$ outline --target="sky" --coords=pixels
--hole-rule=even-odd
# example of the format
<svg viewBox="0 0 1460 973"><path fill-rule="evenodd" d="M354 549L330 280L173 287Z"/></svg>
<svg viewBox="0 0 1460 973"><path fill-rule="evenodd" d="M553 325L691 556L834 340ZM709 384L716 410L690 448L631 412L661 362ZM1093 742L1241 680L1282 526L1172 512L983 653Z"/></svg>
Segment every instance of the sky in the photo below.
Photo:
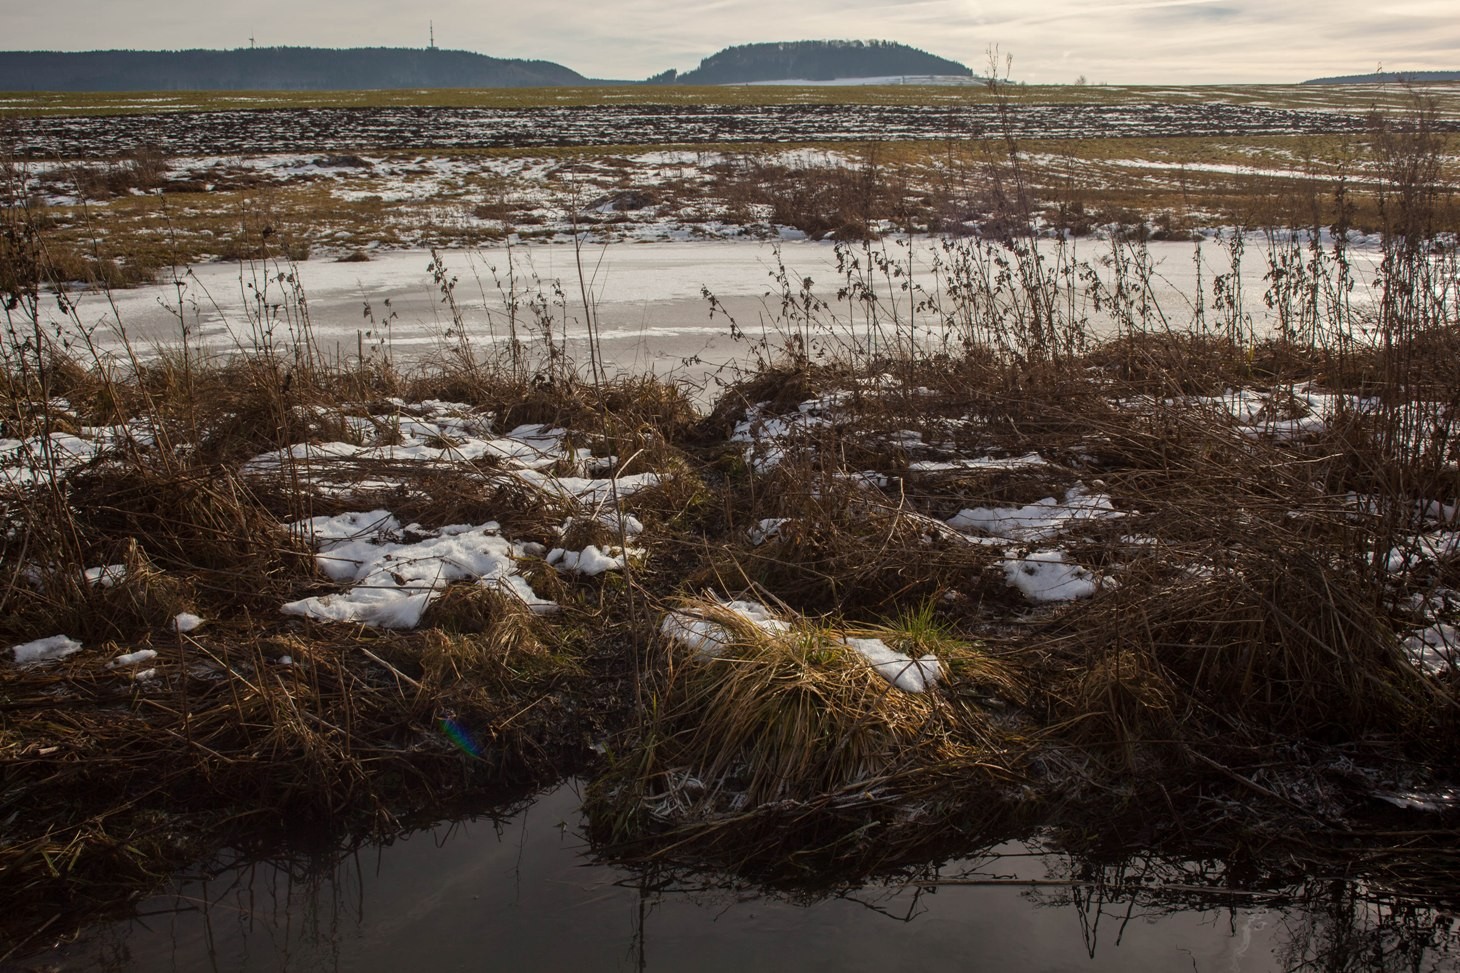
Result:
<svg viewBox="0 0 1460 973"><path fill-rule="evenodd" d="M208 5L189 0L0 0L0 50L50 50L226 48L257 46L425 47L434 21L436 46L504 57L552 60L593 78L640 79L672 67L683 71L727 45L766 41L857 38L899 41L986 72L991 47L1012 60L1011 79L1031 83L1198 83L1292 82L1314 77L1384 70L1460 70L1460 3L1452 0L928 0L706 0L692 7L679 0L429 0L423 3L375 0L252 0L248 3Z"/></svg>

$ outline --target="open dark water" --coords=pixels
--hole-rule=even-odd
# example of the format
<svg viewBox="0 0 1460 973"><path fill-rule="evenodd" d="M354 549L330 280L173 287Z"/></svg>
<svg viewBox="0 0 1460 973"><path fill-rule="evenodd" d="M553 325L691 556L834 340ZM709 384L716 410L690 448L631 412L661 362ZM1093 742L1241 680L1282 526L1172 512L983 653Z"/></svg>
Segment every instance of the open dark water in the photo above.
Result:
<svg viewBox="0 0 1460 973"><path fill-rule="evenodd" d="M148 971L347 971L646 970L1107 971L1444 970L1456 968L1457 934L1453 917L1441 911L1396 901L1360 885L1316 876L1289 888L1227 893L1197 892L1195 882L1211 880L1217 866L1143 859L1096 867L1034 844L1008 843L981 855L928 868L913 886L900 880L793 897L731 884L713 876L656 877L593 861L580 831L579 794L564 783L507 818L451 824L347 855L240 864L179 878L171 893L143 902L137 919L95 927L79 941L21 961L17 969Z"/></svg>

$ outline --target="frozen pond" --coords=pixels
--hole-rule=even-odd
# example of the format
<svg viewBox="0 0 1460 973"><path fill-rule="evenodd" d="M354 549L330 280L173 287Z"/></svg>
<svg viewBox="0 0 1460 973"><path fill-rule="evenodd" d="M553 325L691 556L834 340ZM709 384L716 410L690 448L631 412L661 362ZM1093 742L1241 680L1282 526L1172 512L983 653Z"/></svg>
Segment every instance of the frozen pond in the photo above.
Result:
<svg viewBox="0 0 1460 973"><path fill-rule="evenodd" d="M530 354L550 337L586 368L588 321L594 321L609 370L686 375L696 382L724 363L747 359L755 341L777 348L805 310L807 294L823 303L811 315L830 343L871 341L875 329L914 330L925 345L949 339L931 304L949 305L949 253L939 241L925 239L885 242L843 252L857 259L860 269L838 268L838 250L832 243L725 241L585 245L579 251L569 244L440 252L439 266L428 251L381 251L365 263L203 264L181 273L176 281L135 290L76 294L74 318L49 303L43 311L57 328L92 328L99 348L115 351L122 332L139 353L180 342L185 326L191 343L218 355L265 345L291 346L307 331L326 358L348 361L360 355L388 356L402 366L449 352L465 340L476 356L502 350L513 328ZM1230 255L1218 242L1148 243L1149 288L1135 303L1162 313L1148 318L1147 328L1191 328L1199 292L1208 328L1217 320L1212 284L1231 269ZM1264 300L1268 262L1263 247L1250 242L1240 264L1242 314L1259 334L1271 328L1276 316ZM1091 333L1109 333L1117 327L1108 308L1093 301L1089 282L1073 275L1066 311L1088 318ZM1082 240L1067 247L1064 258L1089 268L1108 290L1114 287L1108 241ZM1378 252L1361 246L1348 251L1358 285L1350 299L1358 307L1371 300L1365 288L1377 265ZM878 322L869 324L865 304L843 292L854 280L869 284L882 302ZM867 271L883 255L897 266ZM444 300L443 280L449 282L456 311ZM712 313L706 293L713 294L724 313ZM744 338L732 336L731 317Z"/></svg>

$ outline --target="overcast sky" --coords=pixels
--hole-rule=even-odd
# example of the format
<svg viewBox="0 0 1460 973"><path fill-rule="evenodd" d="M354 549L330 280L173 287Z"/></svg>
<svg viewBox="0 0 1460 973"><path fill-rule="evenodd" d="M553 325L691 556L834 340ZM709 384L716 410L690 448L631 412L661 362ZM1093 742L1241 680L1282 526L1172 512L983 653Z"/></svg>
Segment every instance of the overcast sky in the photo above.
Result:
<svg viewBox="0 0 1460 973"><path fill-rule="evenodd" d="M591 77L639 79L671 67L686 71L722 46L759 41L846 38L896 40L960 61L982 73L991 45L1013 57L1012 79L1038 83L1070 83L1082 75L1092 83L1292 82L1318 76L1385 70L1460 70L1460 2L1449 0L801 0L708 0L692 6L681 0L425 0L259 0L214 6L179 0L0 0L0 48L43 50L230 48L248 46L251 35L259 46L427 46L429 21L434 21L436 45L504 57L539 58L560 63Z"/></svg>

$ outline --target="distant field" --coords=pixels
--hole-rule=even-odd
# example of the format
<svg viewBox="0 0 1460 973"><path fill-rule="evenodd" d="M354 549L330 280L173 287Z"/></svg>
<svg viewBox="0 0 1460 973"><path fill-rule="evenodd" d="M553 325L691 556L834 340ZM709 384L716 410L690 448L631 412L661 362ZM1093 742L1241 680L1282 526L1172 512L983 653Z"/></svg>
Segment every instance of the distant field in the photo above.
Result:
<svg viewBox="0 0 1460 973"><path fill-rule="evenodd" d="M67 274L122 284L150 280L163 267L284 250L292 256L361 259L381 247L479 246L507 240L560 242L584 231L601 240L763 239L792 234L857 238L893 233L999 233L1022 192L1042 231L1183 239L1204 228L1344 225L1363 231L1379 225L1379 191L1389 176L1375 119L1409 120L1421 100L1433 107L1439 133L1437 178L1453 186L1460 165L1460 85L1399 86L1006 86L994 91L975 85L649 87L281 93L19 94L0 96L0 160L13 159L0 204L25 203ZM1444 226L1460 227L1447 196L1434 210Z"/></svg>
<svg viewBox="0 0 1460 973"><path fill-rule="evenodd" d="M608 86L523 89L450 89L320 92L185 92L107 93L22 92L0 93L0 115L93 115L279 108L359 108L384 107L505 108L605 105L685 105L708 106L826 105L943 106L988 104L1003 96L1021 104L1102 105L1222 103L1285 110L1364 112L1370 109L1401 110L1412 106L1416 89L1434 100L1441 116L1460 119L1460 83L1438 84L1411 89L1398 85L1307 86L1295 85L1141 86L1115 85L1011 85L995 90L976 82L965 85L725 86L701 87L663 86Z"/></svg>

